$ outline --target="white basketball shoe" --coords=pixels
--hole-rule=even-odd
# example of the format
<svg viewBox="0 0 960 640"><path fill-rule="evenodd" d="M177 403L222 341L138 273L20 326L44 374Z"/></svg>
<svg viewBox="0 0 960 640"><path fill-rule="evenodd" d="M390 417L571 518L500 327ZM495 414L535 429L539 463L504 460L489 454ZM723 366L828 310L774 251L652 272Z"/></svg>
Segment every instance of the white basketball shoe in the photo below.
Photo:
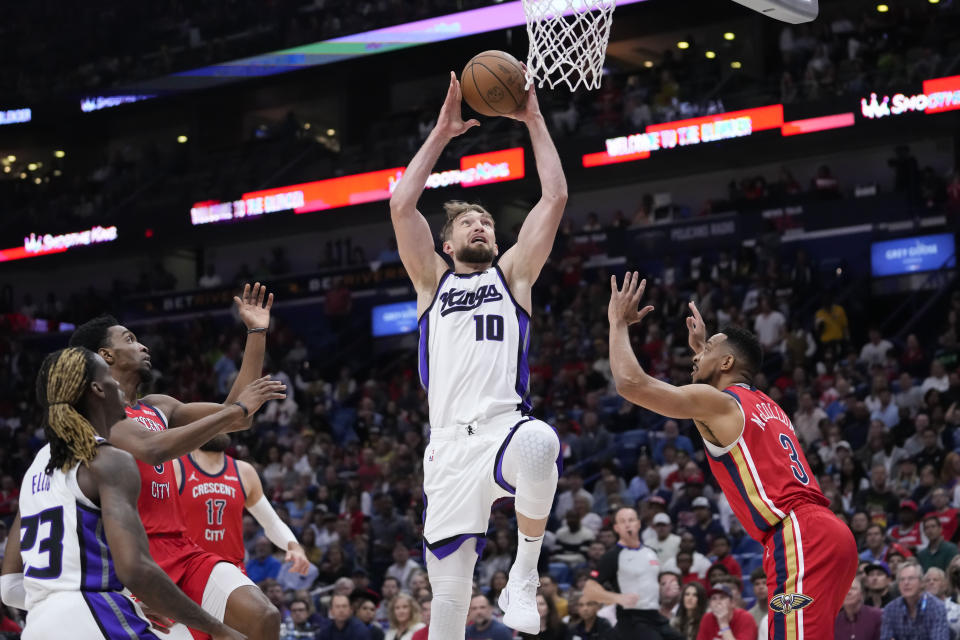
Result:
<svg viewBox="0 0 960 640"><path fill-rule="evenodd" d="M500 608L504 613L503 624L520 632L532 635L540 634L540 617L537 605L536 594L539 583L537 571L533 570L522 576L511 571L506 585L499 596L498 603Z"/></svg>

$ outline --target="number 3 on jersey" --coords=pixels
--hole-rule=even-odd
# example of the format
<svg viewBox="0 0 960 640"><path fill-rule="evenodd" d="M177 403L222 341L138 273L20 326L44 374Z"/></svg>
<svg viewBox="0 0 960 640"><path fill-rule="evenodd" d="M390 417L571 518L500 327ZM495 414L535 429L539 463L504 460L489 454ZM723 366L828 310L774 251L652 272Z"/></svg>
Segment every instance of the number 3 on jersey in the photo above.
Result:
<svg viewBox="0 0 960 640"><path fill-rule="evenodd" d="M780 442L782 447L790 452L789 457L792 462L791 468L796 479L805 485L809 484L809 477L804 469L797 452L796 446L788 434L782 433L780 436Z"/></svg>

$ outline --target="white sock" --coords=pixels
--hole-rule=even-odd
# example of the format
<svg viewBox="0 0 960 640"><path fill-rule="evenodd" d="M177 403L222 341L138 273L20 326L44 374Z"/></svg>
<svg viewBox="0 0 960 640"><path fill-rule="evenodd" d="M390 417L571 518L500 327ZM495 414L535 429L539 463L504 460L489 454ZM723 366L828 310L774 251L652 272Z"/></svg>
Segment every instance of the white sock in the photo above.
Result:
<svg viewBox="0 0 960 640"><path fill-rule="evenodd" d="M511 574L515 571L522 575L527 574L532 571L536 571L541 550L544 536L542 535L534 537L518 532L518 547L516 560L511 570Z"/></svg>

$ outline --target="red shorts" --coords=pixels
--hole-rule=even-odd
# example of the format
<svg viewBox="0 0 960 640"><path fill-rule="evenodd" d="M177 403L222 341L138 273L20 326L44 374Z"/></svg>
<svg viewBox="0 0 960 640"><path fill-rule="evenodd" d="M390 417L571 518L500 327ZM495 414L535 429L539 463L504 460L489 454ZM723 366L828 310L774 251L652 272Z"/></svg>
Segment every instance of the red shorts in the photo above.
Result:
<svg viewBox="0 0 960 640"><path fill-rule="evenodd" d="M858 557L855 540L848 527L826 508L818 505L806 505L796 509L766 536L763 566L766 574L769 594L768 610L769 640L819 640L833 637L836 616L854 579L858 564Z"/></svg>
<svg viewBox="0 0 960 640"><path fill-rule="evenodd" d="M149 538L149 543L151 555L160 567L183 592L197 604L201 605L204 592L211 573L215 565L225 561L220 557L204 550L186 536L165 536L161 535Z"/></svg>

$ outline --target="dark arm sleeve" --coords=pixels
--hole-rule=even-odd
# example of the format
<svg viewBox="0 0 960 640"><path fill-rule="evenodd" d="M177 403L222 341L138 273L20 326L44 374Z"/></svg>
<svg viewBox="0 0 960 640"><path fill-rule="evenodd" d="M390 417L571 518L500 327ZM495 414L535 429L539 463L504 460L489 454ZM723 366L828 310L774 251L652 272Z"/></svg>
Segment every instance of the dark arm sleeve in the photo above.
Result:
<svg viewBox="0 0 960 640"><path fill-rule="evenodd" d="M607 590L620 593L619 583L617 578L620 547L615 547L604 554L599 561L597 570L591 573L591 577Z"/></svg>

